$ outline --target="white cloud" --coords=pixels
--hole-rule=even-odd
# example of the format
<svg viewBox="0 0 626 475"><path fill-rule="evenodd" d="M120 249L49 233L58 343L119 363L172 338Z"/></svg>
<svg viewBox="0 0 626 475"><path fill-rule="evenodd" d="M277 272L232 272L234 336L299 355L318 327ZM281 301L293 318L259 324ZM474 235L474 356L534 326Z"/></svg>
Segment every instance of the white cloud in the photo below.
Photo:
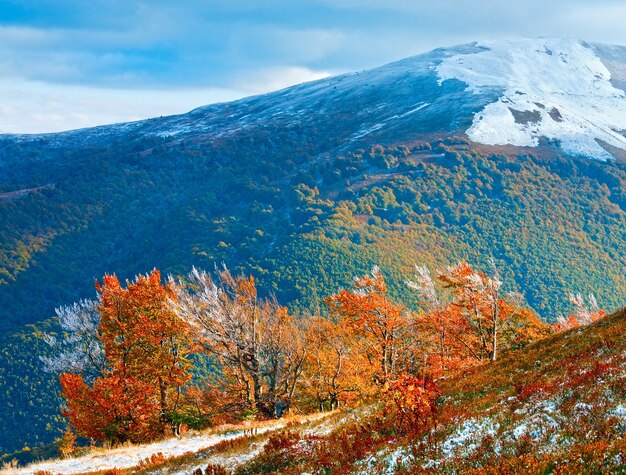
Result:
<svg viewBox="0 0 626 475"><path fill-rule="evenodd" d="M276 67L257 71L236 81L238 88L250 91L256 94L278 90L293 85L325 78L332 74L325 71L316 71L302 67Z"/></svg>
<svg viewBox="0 0 626 475"><path fill-rule="evenodd" d="M578 32L584 32L579 34L580 39L592 41L626 45L626 38L624 24L624 19L626 19L626 5L622 3L618 4L608 4L604 5L593 3L569 10L564 14L558 27L563 31Z"/></svg>
<svg viewBox="0 0 626 475"><path fill-rule="evenodd" d="M345 46L346 35L344 31L325 29L265 28L255 28L254 40L263 42L273 53L276 57L283 61L294 61L307 62L324 60L328 55L342 50Z"/></svg>
<svg viewBox="0 0 626 475"><path fill-rule="evenodd" d="M249 91L213 88L191 89L144 89L140 90L124 89L107 89L87 87L77 87L16 79L0 80L0 133L46 133L113 123L138 120L156 116L183 113L196 107L212 103L232 100L248 95Z"/></svg>

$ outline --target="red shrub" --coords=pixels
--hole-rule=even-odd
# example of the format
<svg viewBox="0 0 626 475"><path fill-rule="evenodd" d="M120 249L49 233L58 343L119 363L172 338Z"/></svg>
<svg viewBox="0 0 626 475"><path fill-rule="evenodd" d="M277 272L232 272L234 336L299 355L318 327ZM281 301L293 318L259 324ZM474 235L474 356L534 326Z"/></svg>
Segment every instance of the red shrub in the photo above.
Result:
<svg viewBox="0 0 626 475"><path fill-rule="evenodd" d="M397 380L389 384L387 388L383 391L383 395L386 399L385 412L386 417L394 422L397 427L410 433L415 433L420 431L432 418L436 411L436 407L435 400L439 394L438 386L433 382L429 381L423 381L419 378L407 375L401 375Z"/></svg>

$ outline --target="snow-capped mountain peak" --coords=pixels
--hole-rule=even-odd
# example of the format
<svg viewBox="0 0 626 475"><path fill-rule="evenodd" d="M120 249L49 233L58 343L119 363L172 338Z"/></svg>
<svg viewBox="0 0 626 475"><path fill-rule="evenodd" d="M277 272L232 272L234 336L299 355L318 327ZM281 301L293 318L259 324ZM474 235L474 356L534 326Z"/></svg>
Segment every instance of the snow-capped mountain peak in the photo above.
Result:
<svg viewBox="0 0 626 475"><path fill-rule="evenodd" d="M483 42L478 44L483 50L475 53L454 55L443 60L436 68L440 84L447 79L457 79L467 84L468 90L476 94L495 87L503 90L497 101L488 104L475 114L472 126L466 131L469 138L475 142L492 145L508 144L522 146L537 146L541 137L557 140L565 153L605 160L612 157L601 143L626 150L626 93L611 82L612 76L593 46L576 40L550 39L525 39L521 40Z"/></svg>
<svg viewBox="0 0 626 475"><path fill-rule="evenodd" d="M271 133L275 142L291 141L302 130L315 131L315 141L332 143L337 152L369 144L429 140L434 137L466 134L469 139L479 144L536 147L548 143L560 148L565 154L603 160L626 154L626 47L587 43L576 40L554 39L516 39L481 42L439 49L372 69L328 78L233 102L200 107L187 114L41 136L3 136L11 140L25 141L42 140L54 146L80 148L89 145L105 146L115 141L134 142L150 136L169 141L199 140L207 142Z"/></svg>

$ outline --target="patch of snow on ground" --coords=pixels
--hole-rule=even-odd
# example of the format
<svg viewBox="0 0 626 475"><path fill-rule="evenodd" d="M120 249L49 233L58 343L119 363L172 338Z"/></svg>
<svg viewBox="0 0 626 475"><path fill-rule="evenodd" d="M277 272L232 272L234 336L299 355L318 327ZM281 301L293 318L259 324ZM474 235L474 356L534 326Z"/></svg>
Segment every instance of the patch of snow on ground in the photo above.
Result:
<svg viewBox="0 0 626 475"><path fill-rule="evenodd" d="M401 446L390 452L387 450L382 450L361 461L358 465L363 468L354 473L358 475L369 475L373 473L380 475L391 475L395 474L397 469L412 460L412 456L406 452L408 452L407 447ZM385 469L381 469L381 461L383 461L386 467Z"/></svg>
<svg viewBox="0 0 626 475"><path fill-rule="evenodd" d="M387 471L384 473L391 475L395 473L395 469L399 466L405 463L411 457L407 456L406 447L399 447L387 457L388 467Z"/></svg>
<svg viewBox="0 0 626 475"><path fill-rule="evenodd" d="M198 461L194 463L186 464L184 468L170 473L173 475L187 475L200 467L205 467L210 464L216 464L229 469L234 470L253 459L261 453L266 443L253 443L245 453L225 454L218 454L207 457L199 457Z"/></svg>
<svg viewBox="0 0 626 475"><path fill-rule="evenodd" d="M522 419L512 430L508 431L509 436L517 440L524 435L528 435L532 440L537 441L553 433L560 425L560 417L556 402L549 400L544 400L529 408L525 411L516 413L528 413L528 416ZM579 408L582 410L584 405Z"/></svg>
<svg viewBox="0 0 626 475"><path fill-rule="evenodd" d="M626 421L626 405L621 404L617 406L611 411L614 416L625 419Z"/></svg>
<svg viewBox="0 0 626 475"><path fill-rule="evenodd" d="M46 471L56 474L73 474L118 468L120 469L134 467L140 462L154 454L161 453L167 458L171 458L183 455L187 453L195 453L203 451L223 441L245 436L244 430L235 428L229 432L219 433L192 433L176 438L172 438L148 444L122 447L108 450L98 450L81 457L47 461L37 463L18 469L0 470L0 475L21 475L32 474L38 471ZM263 443L244 455L240 454L233 457L216 455L208 458L200 456L198 460L207 458L211 463L219 463L228 467L233 468L246 462L258 454L262 448ZM260 434L281 429L287 425L287 420L279 420L257 428L255 433ZM317 413L302 418L303 422L313 422L324 418L333 413Z"/></svg>
<svg viewBox="0 0 626 475"><path fill-rule="evenodd" d="M70 474L118 468L127 468L136 466L140 461L144 460L154 454L161 453L166 457L174 457L182 455L188 452L195 452L205 449L222 441L236 438L243 435L243 431L234 431L229 433L212 435L200 434L193 434L148 444L118 448L105 451L97 451L82 457L64 459L38 463L22 468L7 472L0 472L4 474L21 475L31 474L37 471L47 471L55 474Z"/></svg>
<svg viewBox="0 0 626 475"><path fill-rule="evenodd" d="M300 432L305 436L311 435L322 436L328 436L339 427L343 426L351 422L356 422L371 415L375 409L371 407L361 407L356 409L345 411L342 417L337 420L327 417L327 420ZM335 412L321 413L327 416L331 415Z"/></svg>
<svg viewBox="0 0 626 475"><path fill-rule="evenodd" d="M620 404L614 408L610 413L612 415L620 420L617 426L622 432L626 432L626 405Z"/></svg>
<svg viewBox="0 0 626 475"><path fill-rule="evenodd" d="M230 432L219 434L209 434L195 433L148 444L124 447L103 451L97 451L82 457L37 463L26 467L6 472L0 470L1 475L22 475L31 474L37 471L48 471L57 474L70 474L117 468L127 468L136 466L140 461L144 460L154 454L161 453L167 458L180 456L188 452L195 453L215 445L223 441L237 438L244 435L244 430L234 430ZM259 434L284 428L286 424L284 421L278 421L274 424L257 428L257 434Z"/></svg>
<svg viewBox="0 0 626 475"><path fill-rule="evenodd" d="M470 419L466 420L457 428L453 434L446 439L442 445L442 450L443 454L446 458L455 455L466 455L478 448L485 436L495 436L499 425L493 422L491 418L487 418L482 420Z"/></svg>
<svg viewBox="0 0 626 475"><path fill-rule="evenodd" d="M605 160L613 158L596 140L600 140L612 146L626 150L626 138L619 132L626 130L626 93L612 85L610 72L591 48L575 40L549 39L524 39L520 40L484 42L478 45L487 49L478 53L457 55L444 59L437 69L440 84L447 79L457 79L468 84L468 89L475 93L501 88L503 92L498 101L487 105L483 110L477 113L467 134L475 142L492 145L538 146L540 136L559 141L562 149L569 154ZM520 119L516 121L513 110Z"/></svg>
<svg viewBox="0 0 626 475"><path fill-rule="evenodd" d="M415 107L401 114L394 115L386 119L382 122L376 124L364 130L362 130L353 135L352 139L358 139L370 134L388 125L389 121L400 119L406 117L419 111L429 106L431 104L422 102Z"/></svg>

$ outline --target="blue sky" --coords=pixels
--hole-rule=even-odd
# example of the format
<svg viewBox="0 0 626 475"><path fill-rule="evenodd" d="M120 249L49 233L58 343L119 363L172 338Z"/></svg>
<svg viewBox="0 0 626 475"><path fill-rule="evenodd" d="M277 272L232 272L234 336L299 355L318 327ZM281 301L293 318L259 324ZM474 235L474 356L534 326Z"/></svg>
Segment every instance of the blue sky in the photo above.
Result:
<svg viewBox="0 0 626 475"><path fill-rule="evenodd" d="M478 40L522 36L559 36L626 45L626 3L622 0L572 1L424 0L229 0L0 0L0 131L25 133L53 131L183 112L200 105L242 97L333 74L372 67L438 47Z"/></svg>

